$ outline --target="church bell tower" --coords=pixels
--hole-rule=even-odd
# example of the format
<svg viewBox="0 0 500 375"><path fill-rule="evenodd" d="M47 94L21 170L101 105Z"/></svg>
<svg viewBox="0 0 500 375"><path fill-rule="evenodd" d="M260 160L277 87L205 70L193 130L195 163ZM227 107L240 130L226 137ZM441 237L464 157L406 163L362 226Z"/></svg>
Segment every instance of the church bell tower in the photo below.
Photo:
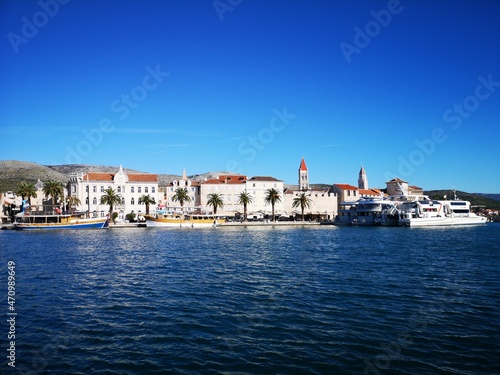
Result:
<svg viewBox="0 0 500 375"><path fill-rule="evenodd" d="M307 190L309 189L309 185L308 170L303 156L302 158L298 173L299 181L298 185L300 190Z"/></svg>

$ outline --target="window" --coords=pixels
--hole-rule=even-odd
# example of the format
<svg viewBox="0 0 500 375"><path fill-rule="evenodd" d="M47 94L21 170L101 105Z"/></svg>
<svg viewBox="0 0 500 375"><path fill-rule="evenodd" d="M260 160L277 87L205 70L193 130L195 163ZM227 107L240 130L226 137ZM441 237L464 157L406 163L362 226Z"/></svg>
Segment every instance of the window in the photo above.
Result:
<svg viewBox="0 0 500 375"><path fill-rule="evenodd" d="M76 186L74 185L72 185L71 188L72 193L76 193Z"/></svg>
<svg viewBox="0 0 500 375"><path fill-rule="evenodd" d="M145 193L148 193L148 187L146 186L144 190Z"/></svg>
<svg viewBox="0 0 500 375"><path fill-rule="evenodd" d="M87 184L86 188L86 192L89 192L89 187Z"/></svg>
<svg viewBox="0 0 500 375"><path fill-rule="evenodd" d="M131 193L134 193L134 186L131 186Z"/></svg>
<svg viewBox="0 0 500 375"><path fill-rule="evenodd" d="M104 191L104 186L101 185L100 188L101 193L105 192Z"/></svg>
<svg viewBox="0 0 500 375"><path fill-rule="evenodd" d="M155 193L155 187L152 187L152 193Z"/></svg>
<svg viewBox="0 0 500 375"><path fill-rule="evenodd" d="M97 192L97 186L93 186L93 191L94 193Z"/></svg>
<svg viewBox="0 0 500 375"><path fill-rule="evenodd" d="M95 196L93 199L93 204L96 205L97 203L97 199Z"/></svg>
<svg viewBox="0 0 500 375"><path fill-rule="evenodd" d="M141 193L141 187L138 187L138 193Z"/></svg>
<svg viewBox="0 0 500 375"><path fill-rule="evenodd" d="M125 205L125 198L122 197L121 201L122 205Z"/></svg>
<svg viewBox="0 0 500 375"><path fill-rule="evenodd" d="M89 201L89 198L87 197L86 196L85 203L86 204L88 205Z"/></svg>
<svg viewBox="0 0 500 375"><path fill-rule="evenodd" d="M135 202L134 198L131 198L131 204L134 205L135 203Z"/></svg>
<svg viewBox="0 0 500 375"><path fill-rule="evenodd" d="M120 193L121 193L121 186L118 186L117 188L117 192Z"/></svg>

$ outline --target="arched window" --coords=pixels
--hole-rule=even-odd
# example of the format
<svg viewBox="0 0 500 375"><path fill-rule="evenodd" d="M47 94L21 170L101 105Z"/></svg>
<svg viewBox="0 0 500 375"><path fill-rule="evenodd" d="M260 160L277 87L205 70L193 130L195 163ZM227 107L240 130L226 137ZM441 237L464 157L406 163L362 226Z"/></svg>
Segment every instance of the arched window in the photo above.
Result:
<svg viewBox="0 0 500 375"><path fill-rule="evenodd" d="M93 199L93 204L96 205L97 203L97 199L95 196Z"/></svg>
<svg viewBox="0 0 500 375"><path fill-rule="evenodd" d="M135 202L134 198L131 198L131 204L134 205L135 203Z"/></svg>

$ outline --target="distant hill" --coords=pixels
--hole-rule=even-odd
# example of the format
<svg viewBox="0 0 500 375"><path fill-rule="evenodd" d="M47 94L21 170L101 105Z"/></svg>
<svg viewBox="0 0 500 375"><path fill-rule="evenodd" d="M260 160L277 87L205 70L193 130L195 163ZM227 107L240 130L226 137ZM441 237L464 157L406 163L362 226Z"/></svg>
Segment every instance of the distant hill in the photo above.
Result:
<svg viewBox="0 0 500 375"><path fill-rule="evenodd" d="M485 208L496 209L494 210L500 209L500 201L487 197L488 194L474 193L469 193L461 191L445 190L433 190L431 191L425 191L424 194L432 198L437 199L443 199L445 195L449 199L454 199L454 194L456 194L457 198L465 200L470 201L472 206L484 206ZM492 195L500 195L498 194L489 194Z"/></svg>
<svg viewBox="0 0 500 375"><path fill-rule="evenodd" d="M69 181L68 174L73 173L99 172L106 173L117 173L119 166L105 166L78 164L56 165L46 166L32 162L9 160L0 160L0 192L13 191L17 189L21 182L27 182L36 183L39 179L42 181L50 179L59 181L65 184ZM205 179L209 179L228 172L208 172L206 173L188 176L189 180L202 181ZM176 179L183 178L179 175L167 174L158 174L159 185L164 186ZM125 173L149 173L130 169L124 168Z"/></svg>
<svg viewBox="0 0 500 375"><path fill-rule="evenodd" d="M6 161L0 161L0 192L12 191L16 190L21 182L27 182L36 183L39 179L43 181L50 179L59 181L65 184L68 180L68 178L65 174L39 164L31 162L17 161L8 160Z"/></svg>
<svg viewBox="0 0 500 375"><path fill-rule="evenodd" d="M487 198L496 200L500 201L500 194L495 194L479 193L473 193L477 195L481 195L487 197Z"/></svg>

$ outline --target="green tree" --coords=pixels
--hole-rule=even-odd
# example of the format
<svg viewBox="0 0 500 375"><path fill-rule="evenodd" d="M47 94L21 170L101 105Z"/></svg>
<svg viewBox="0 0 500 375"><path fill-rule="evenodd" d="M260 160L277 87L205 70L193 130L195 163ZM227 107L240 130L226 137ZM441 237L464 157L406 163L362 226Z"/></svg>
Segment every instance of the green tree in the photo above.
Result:
<svg viewBox="0 0 500 375"><path fill-rule="evenodd" d="M50 195L52 199L52 204L53 210L56 203L58 197L63 195L63 190L64 188L62 183L54 180L46 180L48 181L44 181L44 185L43 190L46 199Z"/></svg>
<svg viewBox="0 0 500 375"><path fill-rule="evenodd" d="M122 197L118 194L116 194L115 190L111 188L109 188L104 191L105 194L101 196L100 203L102 204L109 205L110 209L109 210L110 217L113 217L113 207L122 203Z"/></svg>
<svg viewBox="0 0 500 375"><path fill-rule="evenodd" d="M24 201L25 197L29 198L28 199L28 202L31 206L31 197L36 198L37 198L37 194L36 192L37 190L34 184L30 183L22 182L19 186L16 192L16 194L21 196Z"/></svg>
<svg viewBox="0 0 500 375"><path fill-rule="evenodd" d="M211 205L213 207L214 215L217 214L217 209L220 208L218 207L223 208L224 204L221 195L217 193L210 193L212 194L208 194L208 196L207 205Z"/></svg>
<svg viewBox="0 0 500 375"><path fill-rule="evenodd" d="M149 195L143 195L139 198L138 203L141 204L145 204L146 206L146 215L149 215L149 212L150 204L156 204L155 199L148 194Z"/></svg>
<svg viewBox="0 0 500 375"><path fill-rule="evenodd" d="M244 211L244 220L246 223L247 219L247 205L253 202L253 198L252 197L248 192L245 191L240 193L238 203L243 205Z"/></svg>
<svg viewBox="0 0 500 375"><path fill-rule="evenodd" d="M66 197L66 202L68 205L68 209L75 207L81 204L81 202L79 198L75 196L70 195Z"/></svg>
<svg viewBox="0 0 500 375"><path fill-rule="evenodd" d="M173 201L177 202L181 205L182 211L185 202L191 202L191 197L190 197L187 189L185 188L177 188L173 197L172 196Z"/></svg>
<svg viewBox="0 0 500 375"><path fill-rule="evenodd" d="M293 199L292 207L295 208L299 207L301 208L302 216L302 221L304 221L304 212L305 208L310 208L312 201L306 194L307 193L301 193L299 196Z"/></svg>
<svg viewBox="0 0 500 375"><path fill-rule="evenodd" d="M279 191L273 188L266 190L265 203L267 204L271 204L272 208L272 221L275 221L275 203L280 202L281 202L281 197Z"/></svg>

